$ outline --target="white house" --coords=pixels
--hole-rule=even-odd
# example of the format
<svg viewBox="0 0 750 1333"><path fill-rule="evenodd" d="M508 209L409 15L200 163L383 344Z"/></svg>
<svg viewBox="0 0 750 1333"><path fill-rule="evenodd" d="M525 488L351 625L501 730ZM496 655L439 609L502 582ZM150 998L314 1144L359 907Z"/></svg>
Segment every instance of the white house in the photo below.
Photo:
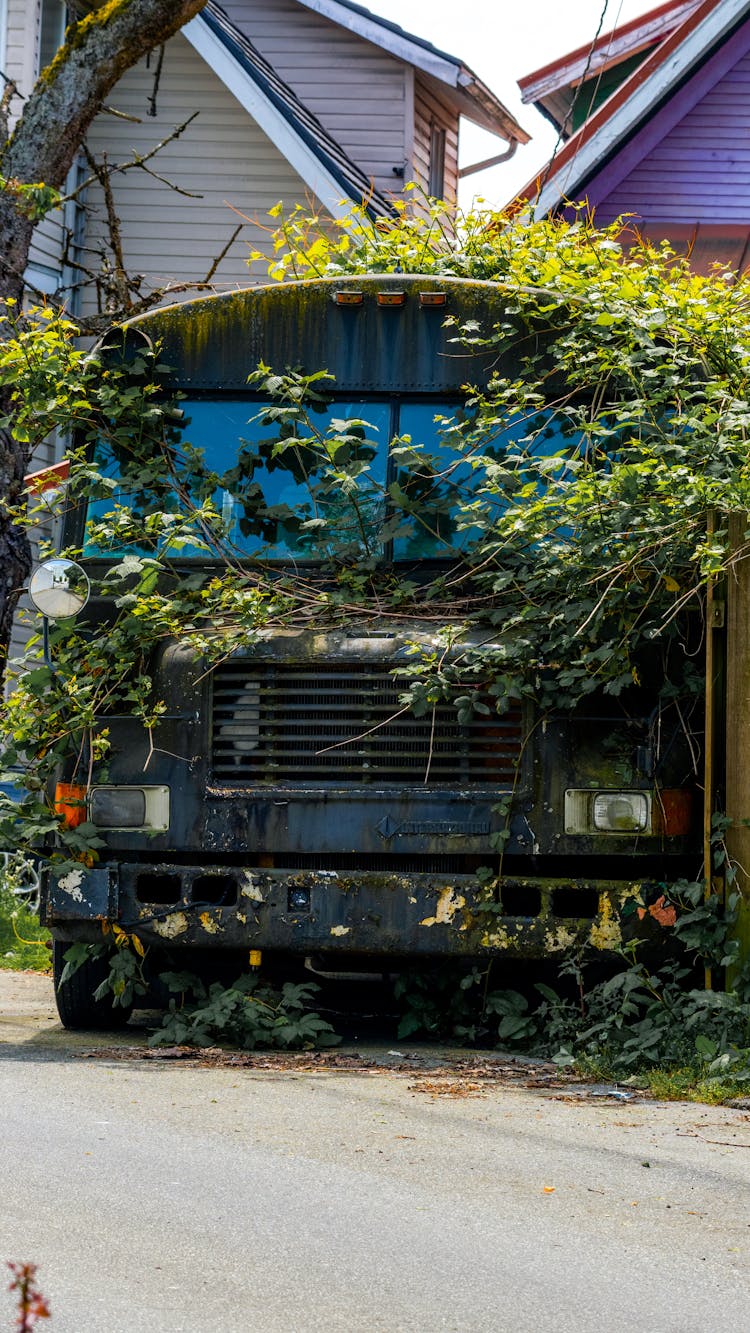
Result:
<svg viewBox="0 0 750 1333"><path fill-rule="evenodd" d="M462 61L349 0L226 0L223 6L209 0L204 10L172 40L122 77L90 131L87 145L96 158L122 164L144 156L192 116L191 124L146 164L157 176L135 169L112 177L126 271L135 276L134 298L160 287L201 281L244 218L261 220L279 199L288 207L306 201L332 215L364 197L372 214L386 214L408 180L417 182L426 193L456 202L460 121L463 116L498 136L499 158L529 137L489 88ZM98 270L113 263L102 190L95 182L85 190L85 212L71 204L39 229L28 276L37 289L65 296L74 314L91 315L106 301L100 284L82 281L81 267ZM0 66L24 96L55 51L64 31L65 6L58 0L0 0L4 55ZM246 222L211 277L215 291L248 284L247 246L269 247L269 237ZM84 162L78 168L78 182L90 176Z"/></svg>

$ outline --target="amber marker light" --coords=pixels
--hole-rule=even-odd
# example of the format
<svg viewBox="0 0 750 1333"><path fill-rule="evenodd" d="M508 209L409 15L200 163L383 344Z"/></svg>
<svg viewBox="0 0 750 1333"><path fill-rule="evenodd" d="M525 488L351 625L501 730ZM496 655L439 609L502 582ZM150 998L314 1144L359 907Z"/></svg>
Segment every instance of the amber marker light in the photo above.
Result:
<svg viewBox="0 0 750 1333"><path fill-rule="evenodd" d="M693 802L693 793L688 789L661 789L654 792L652 808L652 825L654 833L666 836L679 836L689 834L692 828Z"/></svg>
<svg viewBox="0 0 750 1333"><path fill-rule="evenodd" d="M405 304L406 296L405 291L382 291L377 293L376 298L378 306L390 308L401 307Z"/></svg>
<svg viewBox="0 0 750 1333"><path fill-rule="evenodd" d="M447 296L445 292L433 291L424 291L419 293L419 302L421 307L426 308L444 307L447 300Z"/></svg>
<svg viewBox="0 0 750 1333"><path fill-rule="evenodd" d="M66 828L75 828L86 820L86 805L87 787L83 785L68 783L57 783L55 788L54 805L55 814L59 817Z"/></svg>
<svg viewBox="0 0 750 1333"><path fill-rule="evenodd" d="M364 295L362 291L356 290L336 290L333 295L333 300L336 305L349 307L362 306L364 299Z"/></svg>

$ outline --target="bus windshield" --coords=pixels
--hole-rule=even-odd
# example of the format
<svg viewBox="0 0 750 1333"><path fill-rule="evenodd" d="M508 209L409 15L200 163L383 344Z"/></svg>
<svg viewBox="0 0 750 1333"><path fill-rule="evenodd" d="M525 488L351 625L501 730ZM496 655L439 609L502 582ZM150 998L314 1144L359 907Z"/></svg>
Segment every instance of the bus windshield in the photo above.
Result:
<svg viewBox="0 0 750 1333"><path fill-rule="evenodd" d="M546 456L571 451L570 424L546 411L520 415L485 433L480 443L462 444L472 424L471 413L454 402L384 399L340 399L308 410L303 421L280 429L276 404L240 399L197 398L183 400L182 442L201 453L207 471L214 476L213 504L221 518L222 543L234 554L279 561L307 561L350 553L400 561L449 558L472 545L486 521L505 507L502 489L488 483L488 461L501 464L510 457ZM90 525L101 523L117 506L144 507L148 501L121 482L107 497L89 500L84 552L93 556L119 556L124 548L105 547ZM118 480L121 470L113 451L101 445L96 459L105 476ZM161 506L177 514L186 512L186 492L182 485L163 496ZM180 547L180 559L207 559L205 542Z"/></svg>

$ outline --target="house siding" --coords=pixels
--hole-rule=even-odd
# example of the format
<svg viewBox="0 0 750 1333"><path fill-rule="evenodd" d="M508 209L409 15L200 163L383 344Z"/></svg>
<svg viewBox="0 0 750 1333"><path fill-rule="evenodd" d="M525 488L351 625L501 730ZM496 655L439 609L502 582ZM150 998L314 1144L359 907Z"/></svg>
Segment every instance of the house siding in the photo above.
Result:
<svg viewBox="0 0 750 1333"><path fill-rule="evenodd" d="M416 77L414 95L414 154L413 179L426 193L429 185L431 135L433 124L446 131L443 198L450 204L456 204L458 180L458 117L447 101L421 77Z"/></svg>
<svg viewBox="0 0 750 1333"><path fill-rule="evenodd" d="M195 199L176 193L144 173L132 171L114 181L127 269L143 275L145 291L173 283L202 279L241 218L228 205L267 223L266 213L281 197L290 205L310 194L305 185L278 150L181 35L167 43L155 118L146 116L148 98L153 88L153 69L144 62L124 76L108 100L117 109L140 118L139 125L106 114L97 118L91 128L88 144L97 155L106 151L111 162L130 160L134 149L144 154L197 109L199 116L179 140L169 144L150 166L176 184L203 197ZM249 246L271 252L267 236L248 224L219 268L211 288L220 291L246 285L254 279L246 261ZM36 230L31 261L53 271L60 271L60 227L54 215ZM91 210L87 227L86 256L89 262L108 249L101 189L89 186L87 201ZM9 657L21 657L32 621L15 619ZM42 468L60 454L60 445L51 438L36 453L31 467ZM97 313L95 289L89 286L82 290L79 311L84 316ZM255 281L266 273L265 265L256 266ZM184 292L172 299L189 299L196 292Z"/></svg>
<svg viewBox="0 0 750 1333"><path fill-rule="evenodd" d="M4 73L16 83L22 97L29 96L35 82L38 59L39 16L40 8L38 0L6 0L5 11L6 20ZM58 212L47 219L35 231L29 257L30 265L29 280L33 283L43 272L53 286L60 272L60 216ZM9 662L22 656L29 633L39 631L39 618L25 597L21 603L26 609L23 615L14 618L8 652ZM30 470L40 469L53 462L56 454L56 441L51 436L36 450L30 464ZM40 542L49 542L52 536L51 525L47 524L29 532L34 560L38 559ZM21 98L16 98L11 107L11 127L20 112ZM8 674L7 688L12 688L12 667Z"/></svg>
<svg viewBox="0 0 750 1333"><path fill-rule="evenodd" d="M62 265L63 223L61 210L56 210L45 218L35 230L29 252L27 279L31 288L39 288L46 293L51 293L59 289L62 284ZM38 299L32 289L31 300Z"/></svg>
<svg viewBox="0 0 750 1333"><path fill-rule="evenodd" d="M699 223L746 222L750 219L750 53L747 52L713 87L633 168L628 174L596 204L596 220L603 225L625 212L634 212L649 222Z"/></svg>
<svg viewBox="0 0 750 1333"><path fill-rule="evenodd" d="M6 52L4 73L15 82L22 97L29 96L35 83L39 56L40 0L6 0ZM29 283L48 293L58 286L61 271L62 219L59 212L49 215L35 230L29 254ZM20 98L15 98L11 106L11 129L19 114L22 104Z"/></svg>
<svg viewBox="0 0 750 1333"><path fill-rule="evenodd" d="M282 198L288 207L309 196L309 189L275 146L181 34L166 45L157 101L157 117L146 115L155 75L145 60L125 75L109 99L118 110L140 118L139 125L104 114L94 120L87 143L96 155L106 152L110 162L130 160L134 151L145 153L197 110L198 116L180 138L168 144L148 166L171 182L200 196L191 199L136 169L113 179L127 270L142 275L144 292L170 284L201 281L242 217L256 218L268 225L267 210ZM248 223L217 270L211 289L220 291L246 285L253 279L246 261L249 246L271 253L268 235ZM93 266L109 246L101 188L94 186L88 188L87 262ZM88 286L82 296L81 313L88 316L96 309L93 289ZM265 274L265 265L256 270L255 279ZM174 298L188 299L194 292Z"/></svg>
<svg viewBox="0 0 750 1333"><path fill-rule="evenodd" d="M6 0L7 25L6 29L5 72L17 85L22 96L28 96L35 80L37 58L39 19L39 0ZM17 115L21 105L17 101L13 109Z"/></svg>
<svg viewBox="0 0 750 1333"><path fill-rule="evenodd" d="M383 193L400 193L402 179L393 171L409 164L411 129L407 124L407 79L411 71L404 63L355 34L290 0L230 0L222 5L232 22L241 29L342 147Z"/></svg>

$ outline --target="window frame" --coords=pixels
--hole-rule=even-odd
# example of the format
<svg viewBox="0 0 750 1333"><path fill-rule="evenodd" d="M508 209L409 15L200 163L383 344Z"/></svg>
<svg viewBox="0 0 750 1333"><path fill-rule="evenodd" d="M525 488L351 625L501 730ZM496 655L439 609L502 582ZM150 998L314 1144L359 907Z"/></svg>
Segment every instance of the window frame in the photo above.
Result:
<svg viewBox="0 0 750 1333"><path fill-rule="evenodd" d="M46 66L42 64L42 40L45 33L45 26L49 24L49 33L50 39L55 40L55 30L57 28L55 53L62 44L69 20L68 10L64 0L41 0L38 13L37 41L36 60L36 78Z"/></svg>
<svg viewBox="0 0 750 1333"><path fill-rule="evenodd" d="M430 145L428 191L430 197L444 200L447 135L446 128L434 120L430 127Z"/></svg>

